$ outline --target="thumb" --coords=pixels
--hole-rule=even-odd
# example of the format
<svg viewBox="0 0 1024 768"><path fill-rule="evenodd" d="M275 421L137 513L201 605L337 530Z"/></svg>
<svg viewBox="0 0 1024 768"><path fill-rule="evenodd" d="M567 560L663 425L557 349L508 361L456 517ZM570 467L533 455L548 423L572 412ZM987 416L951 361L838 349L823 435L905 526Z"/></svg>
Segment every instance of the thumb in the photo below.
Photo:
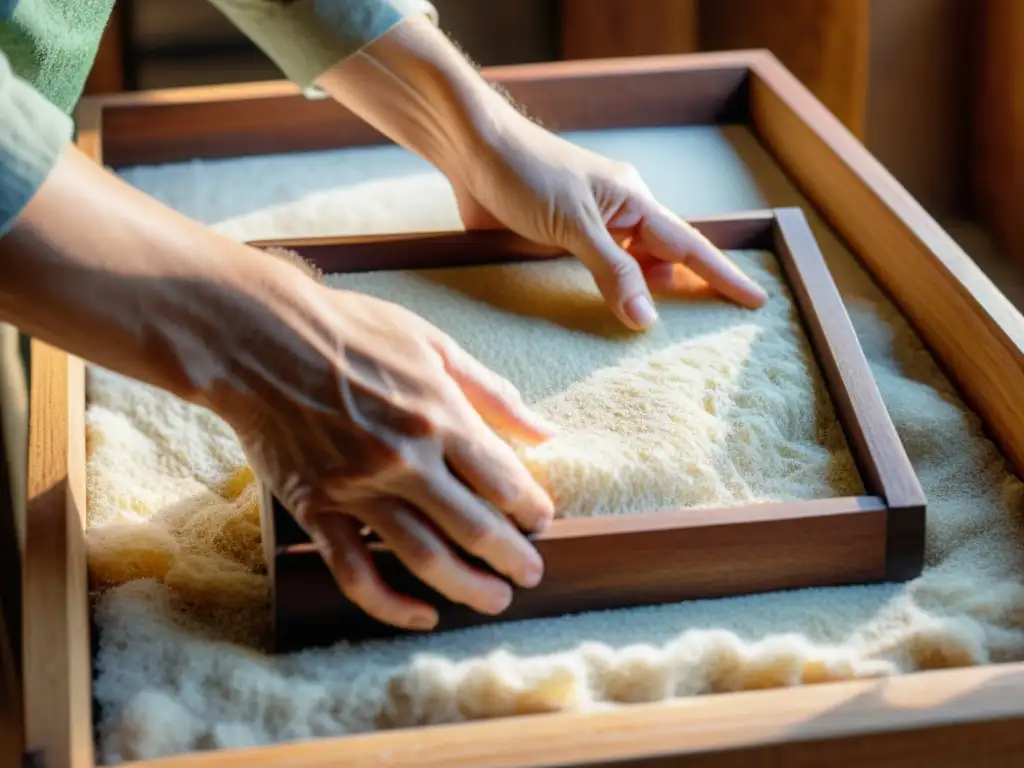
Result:
<svg viewBox="0 0 1024 768"><path fill-rule="evenodd" d="M635 258L617 243L600 220L591 219L580 227L575 248L571 249L593 275L598 288L610 307L625 325L635 330L643 330L653 325L657 320L657 314L643 270Z"/></svg>

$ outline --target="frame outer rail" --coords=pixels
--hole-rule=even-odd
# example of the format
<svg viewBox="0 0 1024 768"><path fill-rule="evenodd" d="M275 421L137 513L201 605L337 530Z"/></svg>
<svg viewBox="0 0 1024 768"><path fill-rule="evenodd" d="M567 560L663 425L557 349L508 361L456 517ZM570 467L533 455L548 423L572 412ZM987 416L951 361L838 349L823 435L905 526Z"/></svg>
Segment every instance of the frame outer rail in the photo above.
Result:
<svg viewBox="0 0 1024 768"><path fill-rule="evenodd" d="M945 374L957 384L964 399L979 414L1019 475L1024 473L1024 317L945 231L837 119L772 54L757 51L751 59L750 110L754 130L784 168L886 292L933 351Z"/></svg>
<svg viewBox="0 0 1024 768"><path fill-rule="evenodd" d="M85 537L86 513L85 366L82 360L33 338L31 356L31 380L28 506L26 518L23 566L23 604L26 608L23 620L24 707L26 750L40 750L46 768L94 768L90 626Z"/></svg>
<svg viewBox="0 0 1024 768"><path fill-rule="evenodd" d="M128 764L122 768L452 768L577 768L588 766L647 768L749 768L756 765L807 768L814 766L869 765L873 768L1018 768L1024 751L1024 731L1020 719L1024 664L1008 670L964 669L920 673L892 681L871 679L812 685L797 689L752 691L611 707L600 711L520 716L493 720L362 734L291 744L180 756Z"/></svg>
<svg viewBox="0 0 1024 768"><path fill-rule="evenodd" d="M746 768L752 764L811 766L855 759L874 766L948 768L1018 766L1024 750L1024 663L908 674L895 679L842 682L808 688L727 694L690 701L639 704L603 712L558 714L326 739L308 743L182 756L126 764L135 768L333 768L341 763L352 768L474 768L624 765L666 768ZM768 53L745 51L713 58L743 63L752 70L751 109L757 133L781 164L884 287L949 369L959 364L965 373L949 373L974 408L986 418L1003 450L1020 470L1024 438L1016 392L1024 391L1024 320L958 246L837 121L821 104ZM30 725L30 748L45 747L52 768L93 768L89 704L89 658L82 667L72 662L88 652L88 640L80 637L81 648L65 648L63 658L50 661L69 673L58 685L49 700L68 692L68 707L82 717L74 724L61 714L27 701L26 721L62 720L51 727ZM33 397L48 397L50 404L33 419L29 498L67 468L68 444L55 440L76 406L63 353L47 348L46 359L33 359ZM913 262L911 285L920 285L921 275L931 275L944 305L952 308L961 330L954 342L938 338L943 328L911 290L893 284L909 271L883 262L893 252ZM64 633L87 606L86 588L71 589L67 566L59 563L58 592L45 595L56 607L45 612L50 628ZM38 538L39 556L51 560L80 545L82 533L66 520L56 522L70 533ZM70 495L61 505L67 518L79 518ZM844 215L838 197L857 206L858 211ZM577 66L610 69L615 63L594 61ZM989 371L971 359L975 352L988 360ZM642 59L618 65L642 69ZM47 670L40 658L36 671Z"/></svg>

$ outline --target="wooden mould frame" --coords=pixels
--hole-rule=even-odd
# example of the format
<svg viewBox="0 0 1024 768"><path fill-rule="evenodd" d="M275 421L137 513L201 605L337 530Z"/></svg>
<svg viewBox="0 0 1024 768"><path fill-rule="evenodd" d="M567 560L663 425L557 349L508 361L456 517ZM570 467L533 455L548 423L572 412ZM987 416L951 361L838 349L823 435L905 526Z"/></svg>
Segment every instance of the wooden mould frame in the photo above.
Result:
<svg viewBox="0 0 1024 768"><path fill-rule="evenodd" d="M561 130L733 122L746 125L912 324L1015 469L1024 465L1024 319L944 230L778 60L762 50L538 64L488 70L486 74L550 127ZM1016 766L1024 752L1024 662L908 674L891 679L836 682L790 689L751 691L580 712L567 712L367 734L260 748L205 753L138 762L134 768L329 768L552 768L556 766L733 767L852 764L879 766ZM44 344L33 342L27 518L22 562L24 721L26 743L49 768L94 767L90 630L84 535L86 508L83 362ZM291 83L273 82L118 95L84 100L77 115L79 148L110 166L384 143L381 136L329 101L307 101Z"/></svg>
<svg viewBox="0 0 1024 768"><path fill-rule="evenodd" d="M738 505L719 509L679 509L600 517L557 519L533 540L545 563L545 580L534 589L516 589L512 605L498 617L486 616L444 598L415 578L399 559L379 541L368 541L377 570L393 588L433 604L439 610L439 631L492 622L765 591L883 581L905 581L920 575L924 563L926 499L884 404L839 293L803 213L797 207L691 221L719 249L771 250L779 261L863 481L867 496ZM262 520L264 552L271 581L275 644L280 652L333 642L392 636L400 631L367 615L339 590L317 549L276 498L264 492ZM327 273L457 267L538 260L538 248L508 232L448 233L262 241L253 245L290 249ZM466 557L479 567L493 572L482 560Z"/></svg>

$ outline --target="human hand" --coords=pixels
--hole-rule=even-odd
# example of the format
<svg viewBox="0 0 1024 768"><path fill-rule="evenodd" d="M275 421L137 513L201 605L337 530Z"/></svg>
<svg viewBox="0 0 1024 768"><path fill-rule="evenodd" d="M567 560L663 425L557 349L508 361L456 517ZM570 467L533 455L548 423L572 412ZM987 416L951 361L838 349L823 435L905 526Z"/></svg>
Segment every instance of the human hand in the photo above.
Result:
<svg viewBox="0 0 1024 768"><path fill-rule="evenodd" d="M528 412L513 387L487 369L434 326L401 307L377 299L304 281L299 295L286 296L277 351L252 350L252 366L232 392L217 403L240 437L249 463L319 547L342 592L367 613L381 621L406 629L431 629L437 622L437 612L427 604L391 590L376 571L360 530L369 526L416 576L449 599L486 614L499 614L513 596L509 582L468 565L449 545L454 542L524 588L538 584L544 568L540 556L519 529L536 532L553 517L553 503L499 434L530 443L546 440L549 429Z"/></svg>
<svg viewBox="0 0 1024 768"><path fill-rule="evenodd" d="M578 257L592 274L608 305L627 326L639 330L657 321L651 292L665 294L711 289L744 306L755 308L765 303L766 293L727 259L724 254L695 229L658 203L633 166L606 158L546 131L510 108L494 121L495 130L478 155L449 175L464 224L469 229L508 228L537 243L560 248Z"/></svg>
<svg viewBox="0 0 1024 768"><path fill-rule="evenodd" d="M516 391L425 320L395 305L352 293L330 290L294 263L232 241L148 197L69 145L48 178L0 241L0 319L90 362L162 389L219 415L236 431L252 468L319 544L342 590L366 612L384 622L407 628L430 628L438 618L431 607L388 590L374 570L359 530L368 525L418 577L450 599L486 613L500 613L512 597L508 581L528 587L540 580L543 563L520 530L538 530L553 516L552 502L499 435L532 443L546 439L548 430L525 409ZM509 579L478 571L453 555L451 540Z"/></svg>
<svg viewBox="0 0 1024 768"><path fill-rule="evenodd" d="M319 78L317 85L398 143L422 155L441 171L453 185L464 224L470 229L506 227L535 242L573 253L588 267L615 314L631 328L644 328L656 320L651 292L674 293L714 290L745 306L758 307L767 299L765 292L737 268L703 236L657 202L634 168L581 148L531 122L485 82L447 37L424 18L414 16Z"/></svg>

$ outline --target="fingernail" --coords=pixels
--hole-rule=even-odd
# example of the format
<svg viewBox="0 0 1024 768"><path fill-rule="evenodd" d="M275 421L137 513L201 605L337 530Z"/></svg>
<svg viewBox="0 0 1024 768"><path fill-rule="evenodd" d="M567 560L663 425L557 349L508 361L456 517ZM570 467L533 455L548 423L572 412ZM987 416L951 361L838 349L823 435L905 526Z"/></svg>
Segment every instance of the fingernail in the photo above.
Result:
<svg viewBox="0 0 1024 768"><path fill-rule="evenodd" d="M523 578L523 585L528 588L536 587L540 582L543 576L543 564L538 560L532 562L527 565L524 571Z"/></svg>
<svg viewBox="0 0 1024 768"><path fill-rule="evenodd" d="M630 320L641 328L646 328L655 323L658 317L654 306L649 298L645 296L639 296L630 300L626 305L626 313Z"/></svg>
<svg viewBox="0 0 1024 768"><path fill-rule="evenodd" d="M433 629L436 625L436 617L429 615L423 614L421 615L416 615L410 618L409 623L410 628L421 631L427 631Z"/></svg>
<svg viewBox="0 0 1024 768"><path fill-rule="evenodd" d="M499 594L494 595L489 602L489 610L492 615L497 615L505 611L512 602L513 596L511 589L508 589Z"/></svg>

